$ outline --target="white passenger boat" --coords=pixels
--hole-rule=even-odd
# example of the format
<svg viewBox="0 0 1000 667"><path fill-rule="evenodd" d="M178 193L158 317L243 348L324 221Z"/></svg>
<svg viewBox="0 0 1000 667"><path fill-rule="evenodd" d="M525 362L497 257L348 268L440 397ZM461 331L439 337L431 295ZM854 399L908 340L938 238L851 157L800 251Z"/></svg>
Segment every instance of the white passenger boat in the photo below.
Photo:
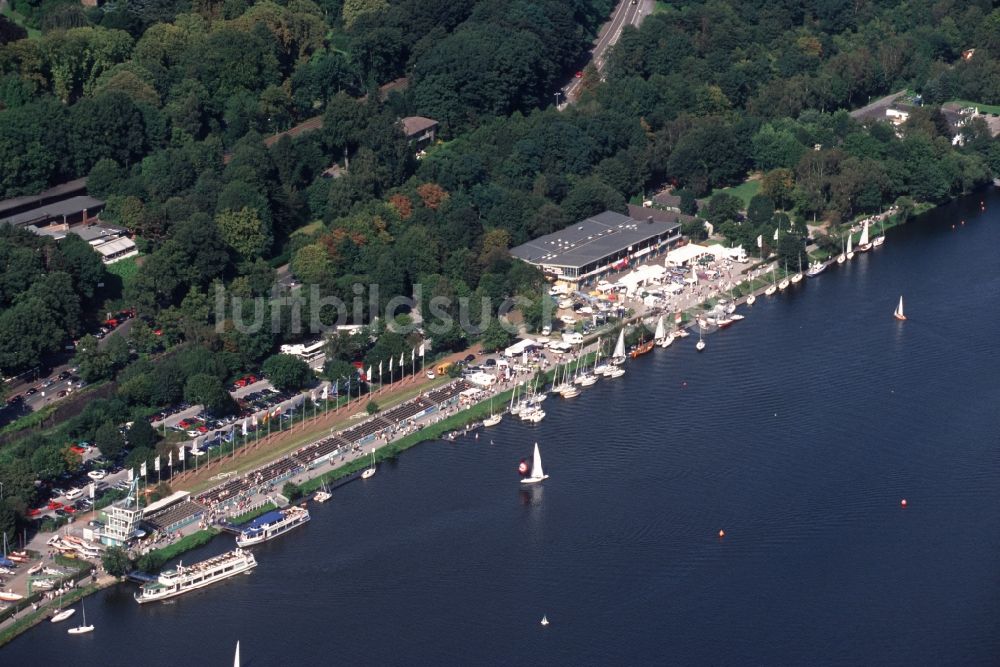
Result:
<svg viewBox="0 0 1000 667"><path fill-rule="evenodd" d="M140 604L168 599L212 584L236 575L250 572L257 564L253 554L242 549L237 549L189 566L178 564L175 568L162 572L155 581L144 584L134 596L135 600Z"/></svg>
<svg viewBox="0 0 1000 667"><path fill-rule="evenodd" d="M251 521L235 540L238 547L244 548L271 540L297 527L302 525L310 520L310 514L308 510L298 506L291 506L285 509L269 512Z"/></svg>

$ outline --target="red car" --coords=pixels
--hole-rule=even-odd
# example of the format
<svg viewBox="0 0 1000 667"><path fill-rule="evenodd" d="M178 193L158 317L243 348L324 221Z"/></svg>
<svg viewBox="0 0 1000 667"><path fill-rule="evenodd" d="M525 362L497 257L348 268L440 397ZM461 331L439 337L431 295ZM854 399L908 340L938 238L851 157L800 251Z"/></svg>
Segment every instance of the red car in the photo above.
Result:
<svg viewBox="0 0 1000 667"><path fill-rule="evenodd" d="M203 425L197 426L197 430L202 433L206 433L209 430L207 426Z"/></svg>
<svg viewBox="0 0 1000 667"><path fill-rule="evenodd" d="M85 453L86 453L86 449L78 445L74 445L69 448L73 451L73 452L81 455Z"/></svg>
<svg viewBox="0 0 1000 667"><path fill-rule="evenodd" d="M29 517L34 517L40 515L42 511L43 511L48 508L30 508L27 513Z"/></svg>
<svg viewBox="0 0 1000 667"><path fill-rule="evenodd" d="M47 508L50 510L62 509L63 508L63 504L59 502L53 500L48 503Z"/></svg>
<svg viewBox="0 0 1000 667"><path fill-rule="evenodd" d="M578 71L575 75L575 78L581 78L583 77L583 73L582 71Z"/></svg>
<svg viewBox="0 0 1000 667"><path fill-rule="evenodd" d="M185 429L191 426L191 422L187 419L183 419L177 424L180 428Z"/></svg>
<svg viewBox="0 0 1000 667"><path fill-rule="evenodd" d="M77 510L73 506L69 505L65 505L62 509L66 512L72 514L74 514Z"/></svg>

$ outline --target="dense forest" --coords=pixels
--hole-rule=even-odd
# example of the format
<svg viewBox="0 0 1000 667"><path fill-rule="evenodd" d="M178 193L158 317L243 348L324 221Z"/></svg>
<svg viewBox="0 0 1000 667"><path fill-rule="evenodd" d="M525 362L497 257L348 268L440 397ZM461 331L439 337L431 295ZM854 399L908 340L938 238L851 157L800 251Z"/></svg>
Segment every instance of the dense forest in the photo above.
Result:
<svg viewBox="0 0 1000 667"><path fill-rule="evenodd" d="M240 298L274 294L277 268L287 264L296 278L318 290L300 290L301 298L354 298L353 285L379 284L378 306L421 285L422 297L539 295L543 277L508 256L510 247L605 209L620 210L666 185L676 188L688 212L698 212L732 241L752 248L757 236L786 229L782 254L800 252L807 223L840 223L898 202L940 202L985 183L1000 172L1000 147L981 120L967 126L959 143L939 107L951 99L1000 104L1000 13L989 1L857 0L695 0L660 4L639 29L626 26L602 73L587 65L580 101L559 111L552 95L586 62L587 50L613 0L487 2L474 0L127 1L86 8L68 0L13 0L13 8L32 32L0 19L0 197L30 193L71 178L88 176L90 193L109 202L103 217L133 233L143 252L138 272L102 304L89 289L104 270L81 241L50 242L4 231L0 237L0 372L19 372L79 333L100 310L133 307L142 315L123 350L81 341L78 358L89 379L116 381L112 397L94 401L60 431L24 439L0 451L0 478L12 492L0 518L21 516L34 499L31 482L74 464L68 456L55 461L69 439L98 439L110 450L123 446L117 426L185 398L231 410L221 389L241 372L259 369L281 343L302 338L279 313L280 330L246 334L233 325L235 301L216 314L216 289ZM339 337L331 343L327 377L351 373L351 361L376 365L409 349L413 341L380 327L370 336ZM873 97L906 88L924 100L901 128L847 114ZM440 121L439 142L418 159L397 122L412 114ZM750 173L762 182L749 207L718 190L743 182ZM317 115L323 128L264 145L264 138ZM457 329L434 338L435 351L459 349L478 335ZM157 440L139 432L130 440L136 460L152 454ZM25 330L25 321L42 322L46 336ZM322 173L336 163L344 175L330 179ZM406 77L387 94L379 87ZM704 233L699 221L685 231Z"/></svg>

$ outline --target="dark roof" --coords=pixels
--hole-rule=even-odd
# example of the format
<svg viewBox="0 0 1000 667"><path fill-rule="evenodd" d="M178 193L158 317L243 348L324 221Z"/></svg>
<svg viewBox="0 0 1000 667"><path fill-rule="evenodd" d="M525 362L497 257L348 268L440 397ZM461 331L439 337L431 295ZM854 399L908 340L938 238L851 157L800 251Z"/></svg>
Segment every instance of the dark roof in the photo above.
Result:
<svg viewBox="0 0 1000 667"><path fill-rule="evenodd" d="M605 211L561 230L526 243L511 250L513 256L530 263L579 268L626 250L631 246L656 236L666 234L679 227L679 223L654 220L650 222L646 220L638 221L619 213Z"/></svg>
<svg viewBox="0 0 1000 667"><path fill-rule="evenodd" d="M437 121L429 118L417 116L403 117L400 121L403 127L404 133L407 137L411 137L438 125Z"/></svg>
<svg viewBox="0 0 1000 667"><path fill-rule="evenodd" d="M43 223L66 216L79 214L84 210L96 211L104 206L104 201L87 196L75 196L68 199L51 203L0 219L0 223L6 223L19 226L37 223Z"/></svg>
<svg viewBox="0 0 1000 667"><path fill-rule="evenodd" d="M667 210L644 207L630 204L627 208L630 217L635 220L640 221L645 221L651 216L655 222L674 222L681 223L692 217L682 214L675 210Z"/></svg>
<svg viewBox="0 0 1000 667"><path fill-rule="evenodd" d="M666 206L679 207L681 202L681 198L679 195L671 194L668 190L664 190L653 197L653 201L661 205Z"/></svg>
<svg viewBox="0 0 1000 667"><path fill-rule="evenodd" d="M86 192L87 179L85 177L54 186L35 195L28 195L0 201L0 219L13 215L21 210L38 207L54 199L64 199L70 196Z"/></svg>

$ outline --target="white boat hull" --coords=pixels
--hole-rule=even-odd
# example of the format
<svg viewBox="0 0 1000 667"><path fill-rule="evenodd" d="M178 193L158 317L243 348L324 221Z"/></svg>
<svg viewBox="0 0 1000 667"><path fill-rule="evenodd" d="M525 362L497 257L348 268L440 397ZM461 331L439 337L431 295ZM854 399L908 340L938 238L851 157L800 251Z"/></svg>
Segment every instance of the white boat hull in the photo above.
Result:
<svg viewBox="0 0 1000 667"><path fill-rule="evenodd" d="M268 527L264 527L258 535L248 536L243 532L236 540L236 543L239 548L244 548L256 545L276 538L290 531L307 523L311 518L307 511L299 509L294 519L286 521L277 522Z"/></svg>
<svg viewBox="0 0 1000 667"><path fill-rule="evenodd" d="M496 415L492 415L483 420L483 426L488 427L494 426L500 423L502 419L502 415L498 414Z"/></svg>
<svg viewBox="0 0 1000 667"><path fill-rule="evenodd" d="M375 474L376 470L375 468L368 468L361 474L361 478L366 479L370 478Z"/></svg>
<svg viewBox="0 0 1000 667"><path fill-rule="evenodd" d="M314 495L314 499L316 502L323 503L327 501L332 498L332 494L324 491L317 491Z"/></svg>
<svg viewBox="0 0 1000 667"><path fill-rule="evenodd" d="M752 306L755 302L756 298L755 295L752 294L746 298L746 303L748 306Z"/></svg>
<svg viewBox="0 0 1000 667"><path fill-rule="evenodd" d="M519 481L523 484L533 484L541 482L546 479L550 476L546 474L540 477L529 477Z"/></svg>
<svg viewBox="0 0 1000 667"><path fill-rule="evenodd" d="M73 634L73 635L90 633L94 630L94 626L80 626L73 628L68 629L68 634Z"/></svg>
<svg viewBox="0 0 1000 667"><path fill-rule="evenodd" d="M671 335L666 337L661 341L657 344L662 348L665 348L670 346L674 341L674 337Z"/></svg>
<svg viewBox="0 0 1000 667"><path fill-rule="evenodd" d="M75 613L75 609L69 608L71 609L66 609L60 612L55 615L50 619L52 623L57 623L67 619L71 617Z"/></svg>

